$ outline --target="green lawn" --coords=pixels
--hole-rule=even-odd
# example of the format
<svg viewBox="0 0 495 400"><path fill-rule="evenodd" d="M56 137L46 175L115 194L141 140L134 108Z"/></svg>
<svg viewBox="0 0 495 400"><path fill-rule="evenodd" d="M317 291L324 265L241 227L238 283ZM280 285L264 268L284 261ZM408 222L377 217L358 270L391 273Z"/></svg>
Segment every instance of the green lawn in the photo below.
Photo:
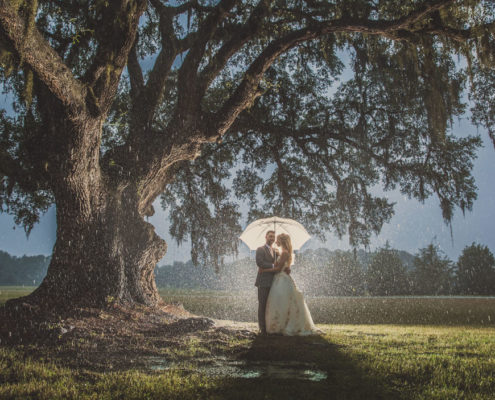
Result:
<svg viewBox="0 0 495 400"><path fill-rule="evenodd" d="M495 298L472 297L321 297L306 297L308 306L316 323L331 324L377 324L440 325L470 325L495 326ZM160 293L165 302L172 303L176 302L183 304L185 309L195 314L208 316L214 318L242 321L257 321L257 302L255 290L247 293L212 292L160 289Z"/></svg>
<svg viewBox="0 0 495 400"><path fill-rule="evenodd" d="M103 334L95 334L94 339L71 339L51 349L24 346L10 347L0 346L0 399L65 399L69 398L88 399L336 399L495 399L495 326L482 326L484 316L493 306L493 299L450 299L458 301L464 311L447 322L452 326L437 325L359 324L318 324L324 334L316 337L237 337L217 331L193 333L178 337L175 342L162 336L161 332L152 332L139 336L134 346L145 346L137 355L143 362L135 359L116 367L111 357L129 357L129 347L118 348L115 353L101 353L103 349L95 345L104 341ZM390 299L389 303L380 299L327 299L325 306L341 307L339 312L329 311L333 319L360 303L381 313L401 305L394 318L400 318L408 307L416 306L418 315L431 309L438 317L451 315L449 299ZM252 297L251 293L235 297L231 294L161 290L165 300L182 302L191 312L203 309L211 315L218 312L217 305L232 302L238 310L233 313L252 312L252 305L240 306ZM275 374L279 365L288 365L303 373L305 368L323 373L323 378L317 381ZM100 367L74 367L67 355L80 358L84 352L83 362L96 357ZM29 292L27 288L0 288L0 299ZM324 307L316 309L315 305L325 299L308 299L316 321L323 317ZM471 318L475 325L459 324L454 326L456 318ZM246 368L247 374L242 377L228 369L233 365L237 368ZM255 330L255 323L237 324L240 328ZM257 369L263 367L264 374L256 374ZM484 312L475 309L481 305Z"/></svg>
<svg viewBox="0 0 495 400"><path fill-rule="evenodd" d="M200 339L188 338L180 349L167 351L167 358L177 362L176 366L164 371L145 371L138 369L102 373L89 370L61 367L49 361L25 358L16 350L0 347L0 398L5 399L64 399L68 398L93 399L201 399L205 398L232 399L406 399L493 399L495 391L495 328L472 328L363 325L320 325L326 334L315 338L298 338L274 337L239 340L223 345L224 352L219 357L217 346L213 355L211 342L205 343ZM306 380L263 378L253 379L231 376L211 376L204 366L219 362L233 355L243 362L264 362L269 365L281 362L306 363L327 374L326 379L316 382ZM211 355L210 363L200 363Z"/></svg>
<svg viewBox="0 0 495 400"><path fill-rule="evenodd" d="M306 297L307 302L315 322L325 324L396 324L419 325L462 325L495 326L495 297L352 297ZM183 304L184 308L194 314L207 316L212 318L242 321L256 321L257 315L257 302L255 288L250 292L242 292L236 293L217 291L174 289L159 288L159 292L166 303L178 303ZM30 293L35 287L28 287L0 286L0 304L4 303L7 299L22 296Z"/></svg>
<svg viewBox="0 0 495 400"><path fill-rule="evenodd" d="M15 298L27 295L32 292L35 288L36 287L12 286L0 286L0 304L1 304L5 303L8 299Z"/></svg>

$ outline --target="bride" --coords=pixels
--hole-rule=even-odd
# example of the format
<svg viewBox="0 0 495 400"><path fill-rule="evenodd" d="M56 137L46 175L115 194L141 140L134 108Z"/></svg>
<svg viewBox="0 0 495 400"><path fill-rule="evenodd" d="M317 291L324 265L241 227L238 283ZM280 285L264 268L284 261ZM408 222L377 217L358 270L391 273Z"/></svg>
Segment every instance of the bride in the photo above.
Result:
<svg viewBox="0 0 495 400"><path fill-rule="evenodd" d="M292 260L292 246L290 236L283 233L277 236L276 244L281 248L281 253L275 264L275 268L267 270L262 270L262 273L276 273L268 297L266 308L266 327L267 333L280 333L286 335L309 335L321 333L315 326L308 308L304 300L302 292L299 290L294 281L284 270L290 267Z"/></svg>

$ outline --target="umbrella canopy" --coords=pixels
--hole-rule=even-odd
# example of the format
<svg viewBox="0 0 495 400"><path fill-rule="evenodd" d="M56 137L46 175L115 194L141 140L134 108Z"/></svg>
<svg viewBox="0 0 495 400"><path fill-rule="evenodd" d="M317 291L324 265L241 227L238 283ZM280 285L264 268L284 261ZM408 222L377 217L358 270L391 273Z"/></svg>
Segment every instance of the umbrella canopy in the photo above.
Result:
<svg viewBox="0 0 495 400"><path fill-rule="evenodd" d="M255 221L248 225L248 226L241 235L240 238L251 250L254 250L265 243L265 236L267 231L274 230L276 234L285 233L289 235L291 239L293 250L299 250L304 244L311 237L303 226L298 222L294 220L277 217L269 217L271 218L260 219Z"/></svg>

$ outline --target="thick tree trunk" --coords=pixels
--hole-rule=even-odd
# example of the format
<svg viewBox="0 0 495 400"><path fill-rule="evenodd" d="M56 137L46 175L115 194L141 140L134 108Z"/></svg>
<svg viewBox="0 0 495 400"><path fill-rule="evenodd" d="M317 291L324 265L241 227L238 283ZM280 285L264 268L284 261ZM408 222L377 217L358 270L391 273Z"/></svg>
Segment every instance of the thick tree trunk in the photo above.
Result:
<svg viewBox="0 0 495 400"><path fill-rule="evenodd" d="M111 170L104 173L100 167L100 155L99 138L101 134L101 125L98 121L87 118L77 121L63 121L53 119L46 130L55 139L55 153L60 155L50 166L57 216L57 237L47 275L40 286L30 296L11 302L16 304L24 302L47 309L75 308L88 306L102 307L114 302L155 306L162 303L155 284L154 271L157 263L166 253L166 243L156 235L153 226L144 220L142 195L138 186L129 175L124 177Z"/></svg>
<svg viewBox="0 0 495 400"><path fill-rule="evenodd" d="M157 263L166 253L166 243L157 236L152 225L146 222L137 210L136 193L129 188L120 193L102 190L98 194L99 204L89 217L80 211L71 199L57 199L57 238L47 275L39 288L26 300L43 308L68 308L85 306L102 307L112 302L117 302L129 304L136 303L152 306L158 305L161 301L155 284L154 269Z"/></svg>

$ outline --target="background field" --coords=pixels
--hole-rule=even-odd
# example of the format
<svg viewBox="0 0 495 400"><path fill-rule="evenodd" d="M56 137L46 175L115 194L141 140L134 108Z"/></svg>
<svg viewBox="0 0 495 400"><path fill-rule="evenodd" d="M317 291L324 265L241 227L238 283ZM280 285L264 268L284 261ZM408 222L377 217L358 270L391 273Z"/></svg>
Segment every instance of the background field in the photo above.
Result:
<svg viewBox="0 0 495 400"><path fill-rule="evenodd" d="M113 344L114 332L95 332L91 338L64 339L54 347L0 347L0 399L101 399L142 399L274 399L278 398L322 400L330 398L345 399L429 399L495 399L495 328L493 324L495 298L351 298L309 298L308 303L322 334L316 337L231 337L219 331L185 335L173 339L164 337L160 331L141 333L124 346L125 351ZM239 321L255 321L256 307L256 292L233 292L159 289L166 302L180 303L191 312L221 319L233 319ZM277 375L277 364L291 373L305 374L307 368L326 374L322 381L313 381ZM0 302L29 293L34 287L0 287ZM236 323L226 320L226 324L255 331L257 323ZM252 378L253 371L264 375ZM111 316L101 312L105 320ZM245 375L235 374L242 370Z"/></svg>
<svg viewBox="0 0 495 400"><path fill-rule="evenodd" d="M316 324L381 324L430 325L472 325L491 326L495 325L495 297L307 297L307 302ZM160 288L160 293L163 299L168 303L182 304L185 309L195 314L208 316L214 318L250 322L256 321L257 309L256 291L242 292L235 292L177 289L168 289ZM0 286L0 305L8 299L25 295L32 291L35 287Z"/></svg>

